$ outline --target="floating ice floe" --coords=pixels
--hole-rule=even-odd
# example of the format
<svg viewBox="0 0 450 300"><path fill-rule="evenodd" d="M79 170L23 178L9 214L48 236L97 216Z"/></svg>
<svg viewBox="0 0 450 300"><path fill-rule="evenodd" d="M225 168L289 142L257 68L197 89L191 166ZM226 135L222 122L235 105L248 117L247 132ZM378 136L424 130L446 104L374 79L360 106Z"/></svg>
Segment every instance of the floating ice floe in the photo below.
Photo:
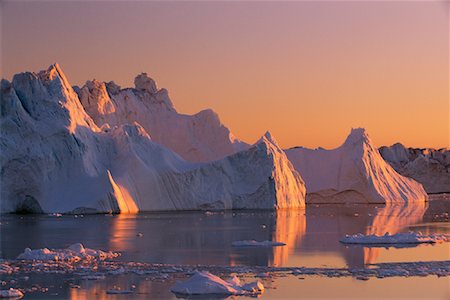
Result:
<svg viewBox="0 0 450 300"><path fill-rule="evenodd" d="M257 295L264 292L264 285L258 281L246 284L242 284L239 279L235 276L226 281L206 271L200 272L196 271L192 277L183 282L178 282L170 289L174 294L188 295Z"/></svg>
<svg viewBox="0 0 450 300"><path fill-rule="evenodd" d="M16 289L11 288L7 290L0 290L0 298L16 298L14 299L22 298L24 295L21 291Z"/></svg>
<svg viewBox="0 0 450 300"><path fill-rule="evenodd" d="M389 233L385 233L385 235L362 235L364 234L347 235L339 241L342 243L349 244L412 244L429 243L433 243L450 242L450 235L442 234L438 234L424 235L421 233L409 232L407 233L400 233L389 235Z"/></svg>
<svg viewBox="0 0 450 300"><path fill-rule="evenodd" d="M18 256L17 259L30 260L44 260L65 261L69 261L74 262L84 260L100 260L111 259L119 256L121 254L108 251L108 252L86 248L80 243L77 243L70 246L66 249L53 249L51 250L47 248L33 250L29 248L26 248L23 253Z"/></svg>
<svg viewBox="0 0 450 300"><path fill-rule="evenodd" d="M241 241L236 241L232 242L232 246L237 247L268 247L283 246L287 245L285 243L272 241L265 240L265 241L245 240Z"/></svg>

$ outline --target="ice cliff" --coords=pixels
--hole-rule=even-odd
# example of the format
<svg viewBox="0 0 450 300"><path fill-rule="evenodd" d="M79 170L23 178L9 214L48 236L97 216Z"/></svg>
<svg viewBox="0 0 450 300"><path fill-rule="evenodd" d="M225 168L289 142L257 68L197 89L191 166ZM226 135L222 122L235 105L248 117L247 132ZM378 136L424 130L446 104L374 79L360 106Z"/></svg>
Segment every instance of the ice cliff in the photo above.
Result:
<svg viewBox="0 0 450 300"><path fill-rule="evenodd" d="M186 160L193 162L205 162L220 159L226 156L247 148L247 144L235 138L228 128L223 125L215 112L209 109L201 111L194 115L184 115L177 112L174 107L166 89L158 89L154 80L148 77L146 73L142 73L135 78L135 88L122 89L113 82L106 83L95 80L89 81L81 88L76 88L81 102L87 112L99 127L107 124L111 126L137 122L147 131L151 134L152 140L169 148Z"/></svg>
<svg viewBox="0 0 450 300"><path fill-rule="evenodd" d="M444 148L440 149L422 148L407 148L399 143L393 145L388 147L384 146L379 148L379 151L383 158L399 173L403 175L414 179L422 184L428 193L450 193L450 150Z"/></svg>
<svg viewBox="0 0 450 300"><path fill-rule="evenodd" d="M135 82L136 88L122 90L112 83L89 82L76 93L58 65L52 65L48 70L37 73L28 72L15 75L11 82L2 79L0 92L1 116L0 121L1 212L78 212L89 213L203 209L288 208L304 206L305 187L301 177L295 170L273 138L268 133L252 146L245 145L246 150L236 152L241 144L232 139L228 129L222 126L214 113L207 111L191 117L176 113L165 90L157 90L155 83L145 75L138 76ZM187 162L176 153L197 160L209 160L215 157L227 156L213 162Z"/></svg>
<svg viewBox="0 0 450 300"><path fill-rule="evenodd" d="M418 201L426 201L427 196L421 184L399 174L387 163L383 159L363 128L353 129L343 145L333 150L317 149L310 149L299 147L286 150L286 154L296 169L302 176L305 182L307 190L307 203L339 203L343 202L366 203L402 203Z"/></svg>

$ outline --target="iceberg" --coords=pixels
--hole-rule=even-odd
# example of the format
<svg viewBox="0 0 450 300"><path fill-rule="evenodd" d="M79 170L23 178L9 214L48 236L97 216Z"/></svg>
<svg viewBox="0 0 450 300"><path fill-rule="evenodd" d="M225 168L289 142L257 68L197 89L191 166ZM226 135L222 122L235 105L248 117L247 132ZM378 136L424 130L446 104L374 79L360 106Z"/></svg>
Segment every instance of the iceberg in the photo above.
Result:
<svg viewBox="0 0 450 300"><path fill-rule="evenodd" d="M248 148L249 145L235 138L228 128L223 125L215 112L209 109L204 110L194 115L178 114L170 98L166 89L158 89L154 80L149 77L145 72L135 77L135 88L122 89L113 82L106 83L95 80L89 81L83 86L75 89L78 93L81 103L98 127L107 125L112 127L127 124L139 123L151 136L154 141L172 150L186 160L193 162L203 162L216 160Z"/></svg>
<svg viewBox="0 0 450 300"><path fill-rule="evenodd" d="M115 125L104 124L100 128L85 110L77 94L71 86L59 66L55 64L37 74L28 72L15 75L11 83L2 79L1 88L0 146L1 150L0 165L2 170L1 193L1 212L59 213L135 213L141 211L256 209L299 208L305 206L305 186L302 179L271 135L267 133L257 142L246 149L212 162L188 162L170 149L152 139L152 132L148 132L138 122ZM146 80L141 78L136 85L139 93L144 89ZM152 95L154 88L146 87L145 93ZM111 107L105 105L105 111L112 111Z"/></svg>
<svg viewBox="0 0 450 300"><path fill-rule="evenodd" d="M307 203L394 203L423 202L428 200L427 195L422 185L412 179L400 175L387 163L383 159L363 128L352 129L350 134L342 146L332 150L297 147L286 150L286 154L296 169L303 177L308 192L306 198Z"/></svg>
<svg viewBox="0 0 450 300"><path fill-rule="evenodd" d="M233 276L230 280L226 281L206 271L200 272L196 271L192 277L183 282L177 282L171 289L172 293L183 295L238 295L255 296L264 292L264 285L258 281L246 284L242 284L236 276Z"/></svg>
<svg viewBox="0 0 450 300"><path fill-rule="evenodd" d="M440 149L424 148L407 148L399 143L393 145L388 147L384 146L379 148L379 151L382 156L396 171L404 176L409 177L421 183L428 193L450 193L450 150L444 148Z"/></svg>

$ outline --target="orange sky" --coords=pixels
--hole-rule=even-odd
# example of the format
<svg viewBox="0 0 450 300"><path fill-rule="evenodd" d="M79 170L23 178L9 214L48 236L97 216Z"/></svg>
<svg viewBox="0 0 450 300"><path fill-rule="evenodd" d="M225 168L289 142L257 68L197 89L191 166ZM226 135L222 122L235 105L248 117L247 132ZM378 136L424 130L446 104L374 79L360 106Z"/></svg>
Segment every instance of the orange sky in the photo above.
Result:
<svg viewBox="0 0 450 300"><path fill-rule="evenodd" d="M408 146L423 147L449 147L449 2L389 2L264 2L73 2L69 3L17 1L2 1L2 77L10 79L14 73L26 70L38 71L57 61L73 84L82 84L86 79L114 80L124 87L131 86L136 74L145 71L157 80L159 87L166 87L179 112L194 113L205 108L213 108L237 137L252 143L269 128L282 146L335 147L342 143L351 127L365 126L377 145L390 144L399 141Z"/></svg>

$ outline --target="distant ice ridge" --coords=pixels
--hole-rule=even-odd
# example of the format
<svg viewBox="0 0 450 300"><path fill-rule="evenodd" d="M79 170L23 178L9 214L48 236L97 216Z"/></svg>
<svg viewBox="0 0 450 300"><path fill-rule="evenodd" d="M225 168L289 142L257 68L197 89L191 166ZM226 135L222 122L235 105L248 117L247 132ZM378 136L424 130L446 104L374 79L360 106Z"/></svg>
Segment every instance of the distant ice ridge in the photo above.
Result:
<svg viewBox="0 0 450 300"><path fill-rule="evenodd" d="M361 234L349 235L346 236L340 240L342 243L349 244L412 244L429 243L433 243L450 242L450 235L442 234L438 234L424 235L421 233L409 232L407 233L399 233L391 235L387 233L383 235L365 235Z"/></svg>
<svg viewBox="0 0 450 300"><path fill-rule="evenodd" d="M444 148L440 149L422 148L407 148L399 143L393 145L388 147L384 146L379 148L379 151L383 158L398 172L403 175L414 179L422 184L428 193L450 193L450 150Z"/></svg>
<svg viewBox="0 0 450 300"><path fill-rule="evenodd" d="M176 283L171 289L172 292L176 294L187 295L238 295L255 296L264 292L264 285L258 281L246 284L241 283L239 279L234 275L230 280L226 281L206 271L201 272L197 271L187 281Z"/></svg>
<svg viewBox="0 0 450 300"><path fill-rule="evenodd" d="M216 160L248 148L249 145L235 138L228 128L223 125L215 112L209 109L204 110L192 116L180 114L176 111L166 89L158 89L154 80L148 77L146 73L142 73L135 78L135 88L122 89L113 82L106 83L95 80L89 81L81 88L75 88L79 95L80 100L86 111L98 126L118 126L125 124L139 123L150 135L152 140L172 150L186 160L193 162L203 162Z"/></svg>
<svg viewBox="0 0 450 300"><path fill-rule="evenodd" d="M100 129L86 112L79 99L58 65L53 65L48 69L37 74L28 72L15 75L11 83L5 80L1 81L1 93L0 144L1 150L0 165L2 170L1 191L1 212L68 213L130 213L145 211L242 209L246 208L263 209L304 207L305 187L301 177L291 164L284 153L269 133L247 149L210 163L189 163L171 150L153 141L147 131L139 123L112 125L104 124ZM155 101L151 84L144 76L137 81L137 91L124 91L128 93L136 93L149 101ZM170 104L161 100L159 104L170 111ZM114 109L105 104L104 112Z"/></svg>
<svg viewBox="0 0 450 300"><path fill-rule="evenodd" d="M421 184L411 179L398 174L389 164L385 162L373 144L365 130L361 128L353 129L343 145L333 150L317 149L310 149L299 147L286 150L286 154L296 169L302 176L305 182L307 190L307 203L340 203L344 202L365 203L405 203L418 201L422 202L427 200L427 195Z"/></svg>
<svg viewBox="0 0 450 300"><path fill-rule="evenodd" d="M75 262L83 260L91 261L92 260L102 260L116 258L121 254L108 251L108 252L86 248L80 243L77 243L70 246L66 249L56 249L50 250L47 248L31 250L30 248L26 248L23 253L18 256L17 259L30 260L44 260L64 261Z"/></svg>

